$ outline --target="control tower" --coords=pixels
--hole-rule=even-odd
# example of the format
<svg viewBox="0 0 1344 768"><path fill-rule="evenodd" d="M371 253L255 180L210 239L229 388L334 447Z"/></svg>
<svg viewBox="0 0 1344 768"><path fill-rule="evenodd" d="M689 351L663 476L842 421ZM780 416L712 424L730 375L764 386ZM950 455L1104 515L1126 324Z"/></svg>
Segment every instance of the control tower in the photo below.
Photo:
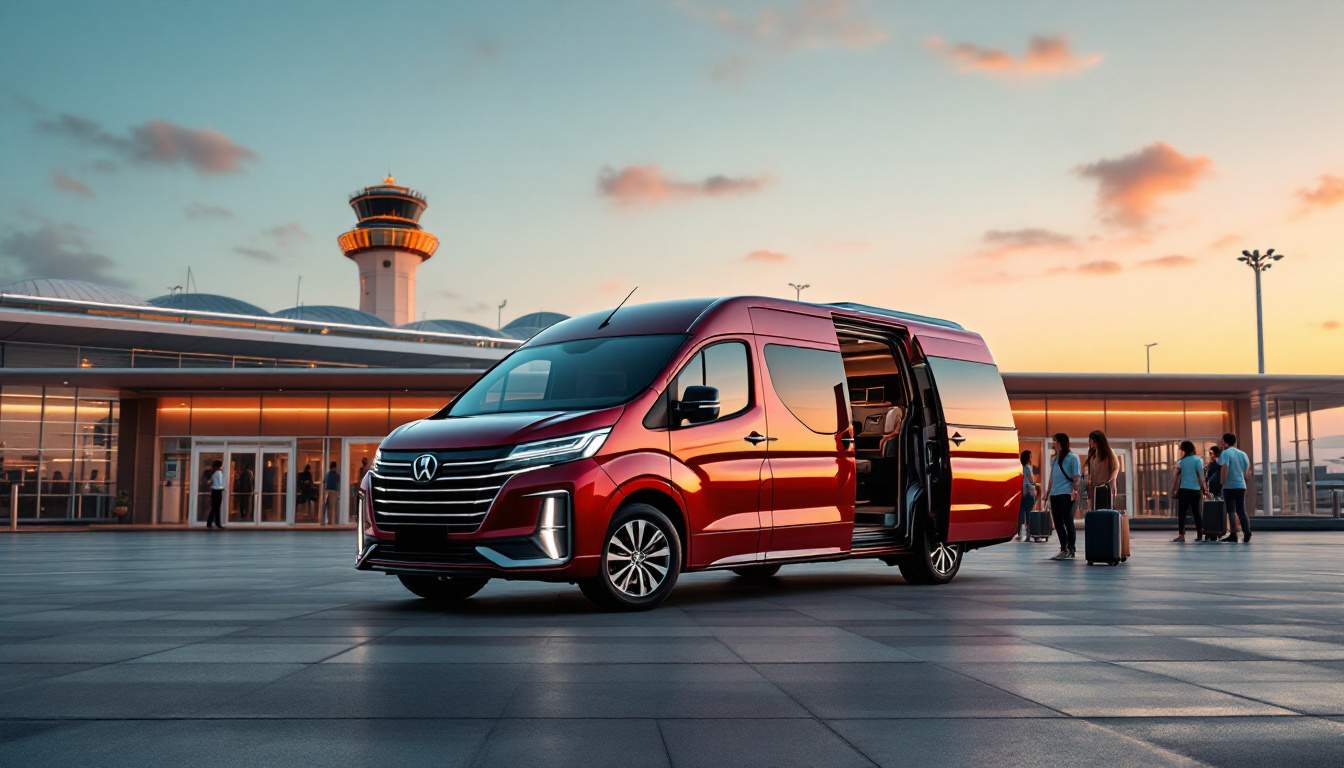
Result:
<svg viewBox="0 0 1344 768"><path fill-rule="evenodd" d="M437 237L421 228L419 220L427 205L426 197L409 187L398 185L390 174L380 185L366 187L350 196L349 202L357 217L356 227L340 235L338 242L344 254L359 266L359 309L377 316L395 327L415 320L415 274L419 265L434 255L438 245Z"/></svg>

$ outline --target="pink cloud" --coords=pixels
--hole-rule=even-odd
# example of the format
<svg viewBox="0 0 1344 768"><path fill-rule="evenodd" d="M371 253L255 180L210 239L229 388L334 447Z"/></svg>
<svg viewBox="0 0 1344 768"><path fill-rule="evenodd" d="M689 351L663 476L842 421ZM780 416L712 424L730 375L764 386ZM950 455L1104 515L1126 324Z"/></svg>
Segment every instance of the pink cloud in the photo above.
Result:
<svg viewBox="0 0 1344 768"><path fill-rule="evenodd" d="M1098 181L1098 203L1102 219L1110 224L1137 229L1146 227L1157 208L1160 198L1192 189L1210 170L1213 162L1206 156L1185 156L1165 142L1156 142L1140 150L1119 158L1105 159L1080 166L1075 170L1080 176Z"/></svg>
<svg viewBox="0 0 1344 768"><path fill-rule="evenodd" d="M1171 254L1163 256L1146 259L1139 262L1139 266L1153 268L1179 268L1191 266L1197 263L1197 260L1189 256L1178 254Z"/></svg>
<svg viewBox="0 0 1344 768"><path fill-rule="evenodd" d="M1319 176L1317 184L1314 188L1302 188L1297 191L1297 195L1303 206L1303 210L1327 208L1344 202L1344 177L1328 174Z"/></svg>
<svg viewBox="0 0 1344 768"><path fill-rule="evenodd" d="M1233 247L1237 243L1242 240L1240 235L1229 233L1216 239L1209 244L1208 250L1220 250Z"/></svg>
<svg viewBox="0 0 1344 768"><path fill-rule="evenodd" d="M1115 274L1121 272L1123 268L1119 262L1112 260L1102 259L1082 263L1076 266L1073 271L1083 274L1092 275L1106 275Z"/></svg>
<svg viewBox="0 0 1344 768"><path fill-rule="evenodd" d="M769 182L768 177L732 177L714 174L699 181L686 181L669 178L658 165L634 165L618 169L605 169L600 173L597 185L599 194L621 205L653 204L676 200L709 197L719 197L752 193L763 189Z"/></svg>
<svg viewBox="0 0 1344 768"><path fill-rule="evenodd" d="M1102 61L1101 54L1077 54L1071 48L1067 39L1062 36L1034 36L1030 41L1027 49L1021 56L1002 50L969 43L952 44L938 37L932 38L928 43L929 48L949 61L961 72L990 74L999 76L1044 77L1075 73L1094 67Z"/></svg>
<svg viewBox="0 0 1344 768"><path fill-rule="evenodd" d="M1329 331L1333 331L1337 330L1341 327L1341 323L1336 320L1326 320L1321 325L1322 330Z"/></svg>
<svg viewBox="0 0 1344 768"><path fill-rule="evenodd" d="M60 171L53 171L51 178L54 186L58 189L69 193L88 198L92 198L96 196L91 188L83 182Z"/></svg>
<svg viewBox="0 0 1344 768"><path fill-rule="evenodd" d="M781 252L764 249L759 249L746 254L743 258L744 261L757 263L774 264L780 264L789 262L792 260L789 255Z"/></svg>

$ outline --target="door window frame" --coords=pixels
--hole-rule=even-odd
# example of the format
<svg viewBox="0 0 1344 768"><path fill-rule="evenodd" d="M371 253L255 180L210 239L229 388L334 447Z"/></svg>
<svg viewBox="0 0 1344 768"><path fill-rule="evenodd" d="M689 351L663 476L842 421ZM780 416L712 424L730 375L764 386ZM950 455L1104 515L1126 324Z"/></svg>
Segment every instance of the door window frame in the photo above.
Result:
<svg viewBox="0 0 1344 768"><path fill-rule="evenodd" d="M684 360L670 380L664 396L667 414L667 427L672 430L681 430L711 425L735 419L750 413L757 407L755 379L755 361L753 357L753 346L747 338L730 337L709 340L697 348ZM673 423L673 404L677 402L677 391L680 378L692 361L702 356L704 351L714 346L724 344L737 344L743 348L747 365L746 373L747 385L747 402L744 407L728 415L722 415L710 421L683 425Z"/></svg>

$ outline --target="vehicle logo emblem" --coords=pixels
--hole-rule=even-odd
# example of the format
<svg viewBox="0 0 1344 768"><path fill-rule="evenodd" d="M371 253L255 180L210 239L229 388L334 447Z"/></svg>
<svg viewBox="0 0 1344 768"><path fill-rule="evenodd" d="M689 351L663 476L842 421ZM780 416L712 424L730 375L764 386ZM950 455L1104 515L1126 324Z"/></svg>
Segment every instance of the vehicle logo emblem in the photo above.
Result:
<svg viewBox="0 0 1344 768"><path fill-rule="evenodd" d="M427 482L433 479L437 472L439 462L433 454L426 453L418 456L412 461L412 470L413 478L418 482Z"/></svg>

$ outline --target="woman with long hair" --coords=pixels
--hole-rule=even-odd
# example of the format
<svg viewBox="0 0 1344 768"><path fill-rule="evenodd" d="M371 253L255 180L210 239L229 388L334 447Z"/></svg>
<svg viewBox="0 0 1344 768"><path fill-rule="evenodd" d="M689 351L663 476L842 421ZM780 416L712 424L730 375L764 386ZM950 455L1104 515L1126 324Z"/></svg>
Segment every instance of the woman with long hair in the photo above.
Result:
<svg viewBox="0 0 1344 768"><path fill-rule="evenodd" d="M1038 492L1032 462L1032 452L1024 449L1020 454L1020 461L1022 465L1023 481L1018 526L1018 535L1015 536L1015 540L1024 541L1029 540L1030 536L1029 528L1024 534L1023 530L1028 524L1028 513L1034 508Z"/></svg>
<svg viewBox="0 0 1344 768"><path fill-rule="evenodd" d="M1088 483L1092 504L1091 509L1112 509L1116 481L1120 467L1119 462L1104 433L1100 430L1093 430L1088 437L1089 445L1086 463Z"/></svg>
<svg viewBox="0 0 1344 768"><path fill-rule="evenodd" d="M1194 443L1188 439L1179 443L1182 456L1178 463L1173 476L1171 495L1177 501L1178 535L1172 542L1185 543L1185 525L1186 511L1190 512L1196 528L1197 540L1204 539L1203 528L1200 511L1201 500L1208 491L1205 476L1204 462L1198 454Z"/></svg>
<svg viewBox="0 0 1344 768"><path fill-rule="evenodd" d="M1058 433L1053 436L1054 455L1050 476L1050 504L1052 516L1061 549L1053 560L1074 559L1076 551L1076 528L1074 518L1074 510L1082 477L1081 466L1078 457L1070 451L1068 434Z"/></svg>

